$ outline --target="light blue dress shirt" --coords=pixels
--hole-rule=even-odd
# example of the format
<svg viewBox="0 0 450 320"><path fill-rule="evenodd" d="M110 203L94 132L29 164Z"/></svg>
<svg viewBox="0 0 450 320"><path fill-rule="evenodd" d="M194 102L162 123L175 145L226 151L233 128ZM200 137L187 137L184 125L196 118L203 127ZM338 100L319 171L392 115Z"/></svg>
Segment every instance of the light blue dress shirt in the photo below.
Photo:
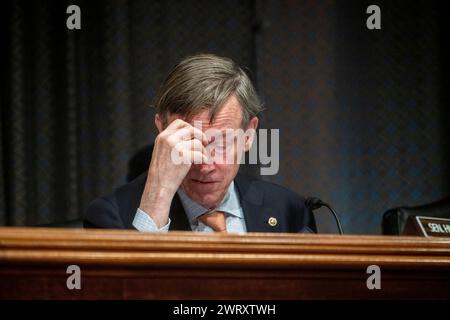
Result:
<svg viewBox="0 0 450 320"><path fill-rule="evenodd" d="M233 181L230 185L225 196L217 208L212 209L208 209L190 199L180 187L177 192L180 198L183 207L185 211L192 230L200 232L214 232L213 229L199 221L198 217L206 213L214 211L221 211L225 213L226 219L227 232L232 233L246 233L245 221L242 208L239 199L238 194ZM168 232L171 221L169 221L165 226L158 228L152 218L142 210L138 208L132 224L137 230L145 232Z"/></svg>

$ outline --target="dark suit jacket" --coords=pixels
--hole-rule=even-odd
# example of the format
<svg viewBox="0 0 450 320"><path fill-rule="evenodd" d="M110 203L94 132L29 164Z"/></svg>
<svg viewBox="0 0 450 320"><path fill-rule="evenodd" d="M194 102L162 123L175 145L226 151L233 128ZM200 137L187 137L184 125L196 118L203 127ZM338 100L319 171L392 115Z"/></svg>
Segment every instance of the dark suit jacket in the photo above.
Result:
<svg viewBox="0 0 450 320"><path fill-rule="evenodd" d="M317 232L313 214L305 207L304 198L289 190L278 185L240 174L234 180L240 199L244 215L247 232ZM121 229L134 229L132 222L136 213L145 184L147 173L145 172L133 181L118 188L111 194L97 198L88 207L84 220L85 227ZM171 221L170 230L191 230L185 211L177 194L174 195L169 214ZM268 220L272 217L276 218L278 223L274 226L269 225Z"/></svg>

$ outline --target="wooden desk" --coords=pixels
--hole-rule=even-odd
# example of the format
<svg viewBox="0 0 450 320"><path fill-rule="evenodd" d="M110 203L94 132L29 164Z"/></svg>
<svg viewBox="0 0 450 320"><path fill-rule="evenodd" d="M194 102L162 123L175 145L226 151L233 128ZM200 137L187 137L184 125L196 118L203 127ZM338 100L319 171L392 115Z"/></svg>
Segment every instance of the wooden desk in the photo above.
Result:
<svg viewBox="0 0 450 320"><path fill-rule="evenodd" d="M186 232L175 232L167 234L146 234L135 231L107 230L77 230L30 228L0 228L0 298L27 299L216 299L285 299L420 298L450 298L450 240L443 238L430 239L410 237L309 235L285 234L249 234L244 236L221 234L201 234ZM69 290L66 286L66 268L70 265L78 265L81 269L81 290ZM381 290L368 290L366 284L368 266L376 264L381 267Z"/></svg>

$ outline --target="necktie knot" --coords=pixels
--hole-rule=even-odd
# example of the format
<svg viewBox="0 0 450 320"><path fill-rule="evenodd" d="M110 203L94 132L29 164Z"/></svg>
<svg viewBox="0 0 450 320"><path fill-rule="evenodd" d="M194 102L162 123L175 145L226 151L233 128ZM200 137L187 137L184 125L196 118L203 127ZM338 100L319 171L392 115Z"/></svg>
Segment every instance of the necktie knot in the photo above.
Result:
<svg viewBox="0 0 450 320"><path fill-rule="evenodd" d="M215 212L206 213L198 217L198 220L202 222L204 224L212 228L214 231L219 232L226 232L226 230L225 213L220 211L213 211Z"/></svg>

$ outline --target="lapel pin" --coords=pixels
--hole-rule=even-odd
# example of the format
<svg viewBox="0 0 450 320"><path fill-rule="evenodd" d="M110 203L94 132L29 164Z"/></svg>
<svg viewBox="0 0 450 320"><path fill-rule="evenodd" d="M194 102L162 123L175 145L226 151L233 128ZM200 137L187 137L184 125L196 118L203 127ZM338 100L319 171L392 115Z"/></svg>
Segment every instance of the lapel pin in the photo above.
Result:
<svg viewBox="0 0 450 320"><path fill-rule="evenodd" d="M273 227L275 227L277 224L277 219L274 217L270 217L268 220L268 224Z"/></svg>

